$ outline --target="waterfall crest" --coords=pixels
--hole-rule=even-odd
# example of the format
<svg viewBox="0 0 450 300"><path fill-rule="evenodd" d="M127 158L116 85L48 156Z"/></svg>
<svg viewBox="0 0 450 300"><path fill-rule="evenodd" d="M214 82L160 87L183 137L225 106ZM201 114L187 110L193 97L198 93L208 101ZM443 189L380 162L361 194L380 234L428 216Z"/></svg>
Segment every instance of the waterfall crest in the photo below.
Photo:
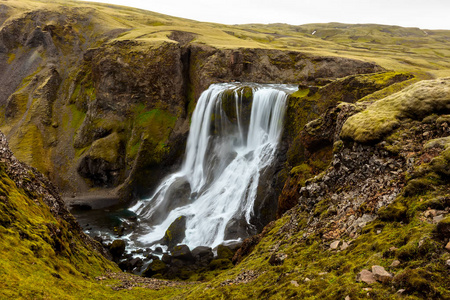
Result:
<svg viewBox="0 0 450 300"><path fill-rule="evenodd" d="M180 170L164 179L150 198L140 201L131 209L138 215L141 222L142 234L138 239L142 244L150 244L160 240L171 223L180 216L186 216L186 231L183 243L192 248L200 245L214 247L225 242L239 239L241 234L229 234L239 226L248 232L252 231L251 219L261 172L273 162L281 133L288 93L270 86L255 85L250 88L234 84L212 84L200 97L193 114L183 162Z"/></svg>

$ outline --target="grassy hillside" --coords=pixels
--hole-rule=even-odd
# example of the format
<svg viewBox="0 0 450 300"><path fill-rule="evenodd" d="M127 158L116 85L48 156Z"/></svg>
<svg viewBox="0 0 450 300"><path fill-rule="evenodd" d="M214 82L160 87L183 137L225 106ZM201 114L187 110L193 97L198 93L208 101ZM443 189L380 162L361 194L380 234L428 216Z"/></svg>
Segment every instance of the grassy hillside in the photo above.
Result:
<svg viewBox="0 0 450 300"><path fill-rule="evenodd" d="M55 0L50 1L8 0L8 6L13 6L18 14L26 10L42 8L57 11L77 10L89 14L95 22L94 34L98 31L119 30L123 31L116 40L127 40L131 39L149 44L158 44L162 42L173 42L170 35L175 31L187 32L192 34L192 42L209 45L219 48L270 48L292 50L328 56L341 56L375 62L387 69L403 71L427 71L438 77L450 75L450 64L448 60L450 53L450 31L438 30L430 30L373 24L361 25L355 25L335 23L321 24L311 24L296 26L285 24L273 24L265 25L259 24L239 25L235 26L200 22L168 16L143 10L106 4Z"/></svg>

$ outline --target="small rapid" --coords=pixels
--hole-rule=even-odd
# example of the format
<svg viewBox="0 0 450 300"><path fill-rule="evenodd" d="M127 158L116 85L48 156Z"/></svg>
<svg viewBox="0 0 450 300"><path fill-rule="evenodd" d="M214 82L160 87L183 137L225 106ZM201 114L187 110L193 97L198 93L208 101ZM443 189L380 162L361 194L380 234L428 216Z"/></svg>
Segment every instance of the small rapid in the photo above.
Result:
<svg viewBox="0 0 450 300"><path fill-rule="evenodd" d="M273 163L282 131L286 104L288 94L282 86L262 85L243 86L238 84L214 84L201 94L193 114L183 162L180 170L163 179L151 197L140 201L129 209L137 214L140 221L139 230L133 233L136 237L129 236L131 241L135 240L142 245L158 244L173 221L183 215L186 219L186 228L183 243L188 245L191 249L197 246L208 246L213 248L220 244L239 240L255 230L251 222L261 173ZM236 226L242 228L236 231Z"/></svg>

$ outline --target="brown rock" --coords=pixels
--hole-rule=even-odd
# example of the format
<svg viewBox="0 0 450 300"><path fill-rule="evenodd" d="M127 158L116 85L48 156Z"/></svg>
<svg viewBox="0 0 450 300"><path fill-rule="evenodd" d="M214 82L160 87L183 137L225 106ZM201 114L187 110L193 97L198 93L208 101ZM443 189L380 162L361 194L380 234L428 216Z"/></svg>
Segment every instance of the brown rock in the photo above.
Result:
<svg viewBox="0 0 450 300"><path fill-rule="evenodd" d="M450 252L450 241L446 244L445 249Z"/></svg>
<svg viewBox="0 0 450 300"><path fill-rule="evenodd" d="M383 283L385 283L391 281L393 276L388 272L381 266L376 265L372 266L372 272L374 279Z"/></svg>
<svg viewBox="0 0 450 300"><path fill-rule="evenodd" d="M392 264L389 266L394 268L399 266L400 265L400 261L399 260L395 260L391 263Z"/></svg>
<svg viewBox="0 0 450 300"><path fill-rule="evenodd" d="M363 269L357 274L356 281L359 282L364 282L368 284L372 284L377 282L376 281L372 273L372 272L369 271L365 269Z"/></svg>

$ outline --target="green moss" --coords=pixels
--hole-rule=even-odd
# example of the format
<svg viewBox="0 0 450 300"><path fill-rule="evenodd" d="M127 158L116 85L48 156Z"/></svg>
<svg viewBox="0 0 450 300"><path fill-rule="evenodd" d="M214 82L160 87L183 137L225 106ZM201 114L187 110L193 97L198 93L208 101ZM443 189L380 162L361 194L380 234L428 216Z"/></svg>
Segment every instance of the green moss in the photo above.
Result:
<svg viewBox="0 0 450 300"><path fill-rule="evenodd" d="M392 203L389 206L380 208L377 213L382 220L389 221L401 221L406 220L408 207L400 200L397 200Z"/></svg>
<svg viewBox="0 0 450 300"><path fill-rule="evenodd" d="M411 86L400 92L378 101L371 105L364 111L350 117L344 124L340 136L344 139L350 139L362 143L369 143L376 142L400 126L401 121L406 118L421 119L430 114L440 112L448 103L450 98L446 87L449 83L449 80L443 79L438 80L422 81Z"/></svg>
<svg viewBox="0 0 450 300"><path fill-rule="evenodd" d="M309 89L308 88L304 89L306 88L302 89L300 89L295 92L292 95L291 93L292 97L301 98L302 98L308 95L309 91Z"/></svg>
<svg viewBox="0 0 450 300"><path fill-rule="evenodd" d="M89 155L94 159L102 159L108 162L113 163L117 162L120 156L120 151L122 142L120 136L115 132L103 138L94 141L89 151Z"/></svg>

